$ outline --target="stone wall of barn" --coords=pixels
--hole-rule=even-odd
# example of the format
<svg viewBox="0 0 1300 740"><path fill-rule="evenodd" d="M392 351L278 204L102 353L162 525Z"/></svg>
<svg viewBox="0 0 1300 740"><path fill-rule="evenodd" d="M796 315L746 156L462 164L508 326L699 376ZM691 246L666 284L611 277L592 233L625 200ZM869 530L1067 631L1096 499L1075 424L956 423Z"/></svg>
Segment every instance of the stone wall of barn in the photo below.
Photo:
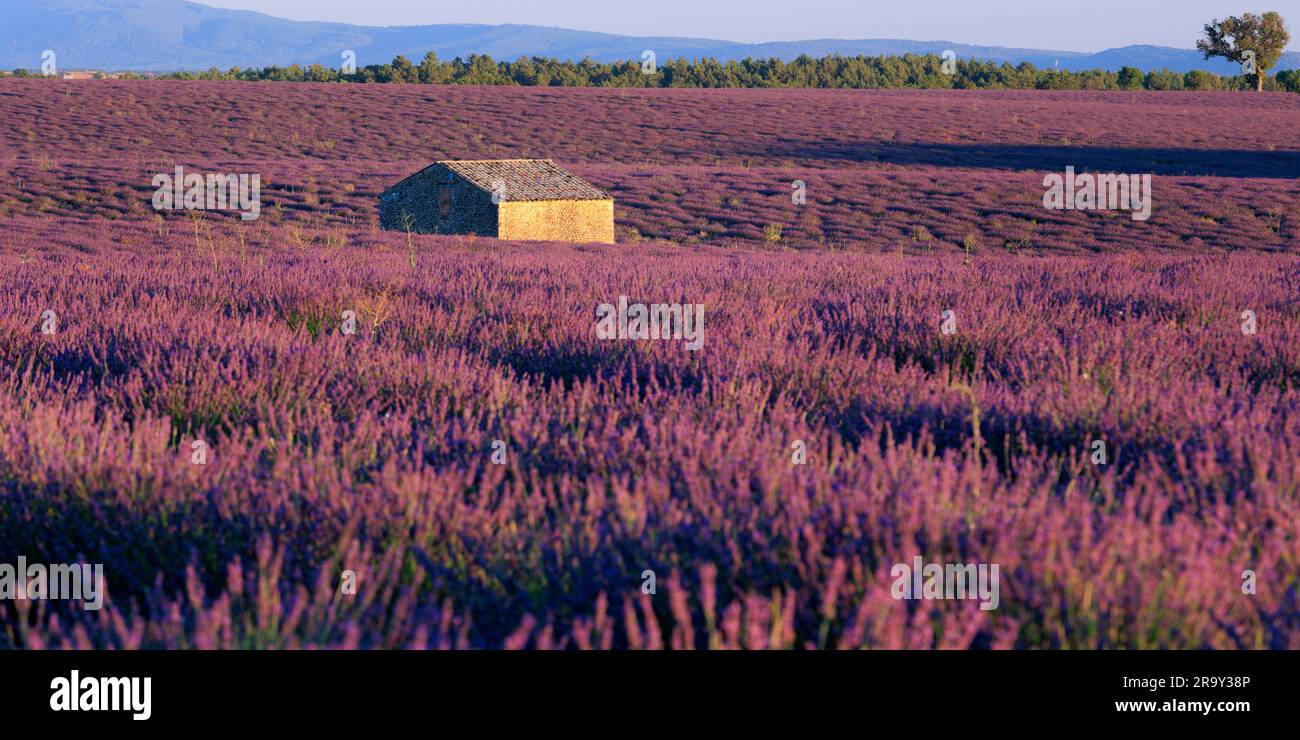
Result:
<svg viewBox="0 0 1300 740"><path fill-rule="evenodd" d="M380 227L386 230L408 231L429 234L475 234L483 236L496 236L498 229L498 212L490 194L472 185L442 165L435 165L401 182L384 192L380 200Z"/></svg>
<svg viewBox="0 0 1300 740"><path fill-rule="evenodd" d="M554 240L580 242L614 243L613 200L596 200L578 201L566 200L562 201L543 201L505 202L500 204L498 238L526 240Z"/></svg>

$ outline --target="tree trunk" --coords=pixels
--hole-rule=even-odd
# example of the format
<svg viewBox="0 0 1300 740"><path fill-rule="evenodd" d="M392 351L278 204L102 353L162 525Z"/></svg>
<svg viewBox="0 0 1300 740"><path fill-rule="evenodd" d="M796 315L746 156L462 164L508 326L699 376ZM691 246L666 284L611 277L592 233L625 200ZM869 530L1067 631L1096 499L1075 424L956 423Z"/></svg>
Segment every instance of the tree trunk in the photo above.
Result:
<svg viewBox="0 0 1300 740"><path fill-rule="evenodd" d="M1263 90L1264 73L1262 69L1257 69L1256 75L1257 87L1257 92L1262 92Z"/></svg>

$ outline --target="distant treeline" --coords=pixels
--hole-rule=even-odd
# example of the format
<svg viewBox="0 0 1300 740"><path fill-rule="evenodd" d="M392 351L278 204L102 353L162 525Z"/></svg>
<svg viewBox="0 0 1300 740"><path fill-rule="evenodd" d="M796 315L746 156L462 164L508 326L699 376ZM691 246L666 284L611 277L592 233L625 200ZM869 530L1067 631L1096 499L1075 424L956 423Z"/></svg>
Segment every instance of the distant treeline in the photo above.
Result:
<svg viewBox="0 0 1300 740"><path fill-rule="evenodd" d="M935 55L799 57L788 63L776 58L721 62L714 59L663 61L650 74L641 61L599 63L588 59L578 62L536 57L501 62L483 54L441 62L432 51L417 65L399 54L391 63L363 66L350 73L320 65L220 70L214 68L202 73L184 72L153 76L161 79L546 86L587 87L744 88L833 88L884 89L907 88L1093 90L1254 90L1253 75L1223 76L1205 71L1181 73L1166 70L1144 73L1130 66L1115 72L1101 70L1067 71L1037 67L1029 63L1012 64L972 60L953 60L945 70L944 58ZM1300 70L1287 70L1265 80L1265 89L1300 92ZM12 76L29 77L40 74L16 69ZM123 79L142 77L124 72Z"/></svg>

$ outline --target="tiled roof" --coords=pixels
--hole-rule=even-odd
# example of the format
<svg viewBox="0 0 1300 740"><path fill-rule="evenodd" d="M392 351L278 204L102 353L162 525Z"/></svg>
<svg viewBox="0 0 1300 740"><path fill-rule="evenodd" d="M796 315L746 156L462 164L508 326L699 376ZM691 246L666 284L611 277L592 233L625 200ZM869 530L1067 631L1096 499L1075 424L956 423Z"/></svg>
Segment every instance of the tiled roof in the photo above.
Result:
<svg viewBox="0 0 1300 740"><path fill-rule="evenodd" d="M552 160L500 160L442 161L435 163L443 165L485 191L493 192L499 184L504 186L504 201L511 202L551 200L608 200L610 196L573 174L559 167Z"/></svg>

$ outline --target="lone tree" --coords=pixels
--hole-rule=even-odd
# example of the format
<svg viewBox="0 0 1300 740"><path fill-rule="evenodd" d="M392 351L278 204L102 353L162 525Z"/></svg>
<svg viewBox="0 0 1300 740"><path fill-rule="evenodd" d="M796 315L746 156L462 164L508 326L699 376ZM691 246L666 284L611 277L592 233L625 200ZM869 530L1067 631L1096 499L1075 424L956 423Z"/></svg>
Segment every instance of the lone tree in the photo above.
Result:
<svg viewBox="0 0 1300 740"><path fill-rule="evenodd" d="M1291 39L1281 15L1273 10L1258 16L1248 12L1239 18L1230 16L1222 21L1216 19L1204 27L1205 37L1197 41L1197 49L1204 53L1206 59L1217 56L1241 64L1245 72L1255 74L1257 91L1262 91L1265 74L1278 60Z"/></svg>

